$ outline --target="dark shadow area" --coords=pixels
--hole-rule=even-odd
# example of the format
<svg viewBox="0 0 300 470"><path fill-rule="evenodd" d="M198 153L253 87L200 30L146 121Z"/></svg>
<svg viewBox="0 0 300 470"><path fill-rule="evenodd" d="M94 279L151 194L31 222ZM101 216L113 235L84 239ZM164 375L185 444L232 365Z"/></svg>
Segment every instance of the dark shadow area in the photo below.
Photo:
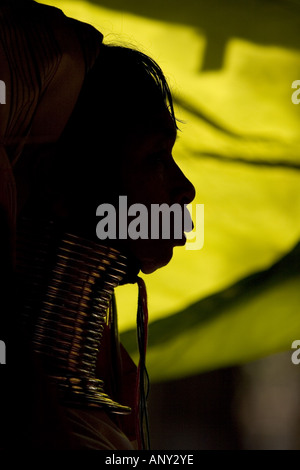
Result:
<svg viewBox="0 0 300 470"><path fill-rule="evenodd" d="M300 446L300 424L299 401L300 382L299 367L291 363L289 350L288 352L270 356L239 367L230 367L204 373L194 376L168 382L152 384L150 389L149 406L149 414L151 445L153 450L173 449L202 450L298 450Z"/></svg>
<svg viewBox="0 0 300 470"><path fill-rule="evenodd" d="M269 46L277 46L294 49L299 49L300 5L292 1L272 0L227 0L223 2L219 0L212 0L208 1L202 0L163 0L144 0L143 2L135 0L88 0L92 3L109 9L122 11L141 16L171 23L177 23L193 27L206 37L207 43L205 56L201 67L202 71L215 70L223 67L224 55L228 41L233 38L237 38L262 45Z"/></svg>
<svg viewBox="0 0 300 470"><path fill-rule="evenodd" d="M153 384L150 391L149 404L149 418L150 426L151 446L153 450L171 449L202 450L240 450L242 446L238 424L233 410L237 383L239 376L239 368L226 368L192 377L160 384Z"/></svg>

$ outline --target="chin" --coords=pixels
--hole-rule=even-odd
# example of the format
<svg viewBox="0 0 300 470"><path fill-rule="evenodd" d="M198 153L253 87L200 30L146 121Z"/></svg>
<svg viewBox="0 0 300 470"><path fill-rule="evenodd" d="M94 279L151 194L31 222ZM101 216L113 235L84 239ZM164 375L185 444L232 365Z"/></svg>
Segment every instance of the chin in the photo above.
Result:
<svg viewBox="0 0 300 470"><path fill-rule="evenodd" d="M163 267L167 265L171 260L173 256L173 248L169 250L166 249L163 254L159 257L155 257L142 260L141 261L141 271L145 274L150 274Z"/></svg>

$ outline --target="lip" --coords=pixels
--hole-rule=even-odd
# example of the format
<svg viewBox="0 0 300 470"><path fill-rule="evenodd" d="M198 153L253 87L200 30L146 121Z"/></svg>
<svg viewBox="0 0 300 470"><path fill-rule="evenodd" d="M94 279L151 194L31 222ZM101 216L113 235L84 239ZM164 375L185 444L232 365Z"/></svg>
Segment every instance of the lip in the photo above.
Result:
<svg viewBox="0 0 300 470"><path fill-rule="evenodd" d="M185 235L183 232L181 239L174 239L173 242L174 246L183 246L185 245L187 240Z"/></svg>

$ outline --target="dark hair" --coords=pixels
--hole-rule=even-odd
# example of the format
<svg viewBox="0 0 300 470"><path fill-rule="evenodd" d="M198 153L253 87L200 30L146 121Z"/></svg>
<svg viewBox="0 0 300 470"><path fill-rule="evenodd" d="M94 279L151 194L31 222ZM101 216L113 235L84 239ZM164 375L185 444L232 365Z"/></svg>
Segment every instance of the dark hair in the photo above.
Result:
<svg viewBox="0 0 300 470"><path fill-rule="evenodd" d="M68 206L82 214L88 206L87 201L93 201L93 203L110 202L119 190L118 159L122 152L122 144L125 136L136 133L138 129L146 129L157 121L158 112L168 111L176 129L177 128L171 92L165 76L157 63L145 54L129 47L102 45L99 55L94 65L87 75L73 112L48 162L37 169L36 181L39 181L36 189L38 193L50 201L53 193L57 199L62 195ZM90 204L93 215L96 209ZM92 216L87 214L87 218Z"/></svg>
<svg viewBox="0 0 300 470"><path fill-rule="evenodd" d="M117 160L124 137L141 129L146 129L155 124L159 112L164 110L168 112L176 128L177 128L171 92L165 76L157 63L144 53L128 47L107 45L103 45L95 64L87 75L75 108L59 142L59 146L64 149L64 159L69 169L77 163L81 166L88 163L89 159L97 160L104 173L109 170L109 163L112 159L116 171Z"/></svg>
<svg viewBox="0 0 300 470"><path fill-rule="evenodd" d="M175 126L176 122L171 92L168 83L160 66L151 58L142 52L128 47L104 45L96 66L104 67L107 74L106 77L111 81L110 86L114 83L115 87L113 91L122 103L121 94L126 95L126 90L129 91L127 103L135 104L139 103L148 105L148 112L155 111L155 106L162 104L168 109ZM118 80L114 81L113 77ZM137 95L141 92L141 96Z"/></svg>
<svg viewBox="0 0 300 470"><path fill-rule="evenodd" d="M166 108L177 128L171 92L163 72L157 63L143 52L127 47L103 44L95 65L88 74L83 85L78 101L63 135L62 139L68 138L70 133L74 136L74 129L78 136L99 136L102 130L109 133L112 127L117 127L119 132L128 132L133 125L140 123L141 117L143 124L147 124L157 113L161 109Z"/></svg>

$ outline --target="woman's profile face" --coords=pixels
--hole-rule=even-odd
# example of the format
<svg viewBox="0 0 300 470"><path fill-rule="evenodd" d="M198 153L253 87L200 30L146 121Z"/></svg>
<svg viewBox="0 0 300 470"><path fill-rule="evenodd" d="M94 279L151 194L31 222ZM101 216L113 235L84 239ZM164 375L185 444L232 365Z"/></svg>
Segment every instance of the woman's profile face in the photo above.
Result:
<svg viewBox="0 0 300 470"><path fill-rule="evenodd" d="M173 255L174 246L184 245L186 241L183 229L183 217L186 210L185 205L191 202L195 196L195 190L192 184L185 176L173 159L172 152L176 140L177 130L169 113L166 109L159 113L150 126L144 127L138 126L137 130L129 136L124 146L124 156L121 167L121 183L128 200L128 207L133 204L143 204L147 209L149 239L133 239L129 237L124 242L128 251L139 261L141 271L148 274L169 263ZM169 224L170 234L167 238L162 239L162 227L159 231L159 239L151 239L151 229L155 224L157 229L157 221L151 214L152 206L164 204L166 209L175 204L179 205L181 209L181 220L167 216L172 212L167 210L163 212L164 224ZM175 239L174 232L175 224L180 231L180 238L178 238L178 231ZM136 217L132 217L129 221Z"/></svg>
<svg viewBox="0 0 300 470"><path fill-rule="evenodd" d="M57 175L63 175L61 189L52 211L67 221L71 221L71 227L78 234L104 244L110 244L134 259L143 273L148 274L169 263L173 255L173 247L185 244L186 240L183 228L184 217L187 212L186 206L195 198L195 189L191 182L187 179L174 160L172 154L177 134L177 130L174 121L166 107L161 105L149 112L133 112L134 118L121 128L120 119L105 122L105 130L96 122L100 129L98 133L88 130L86 134L73 131L66 141L65 150L57 160ZM121 214L119 196L126 196L128 210L135 204L143 205L146 211L147 237L132 237L129 229L139 213L126 217L126 236L120 239L118 229L115 237L99 238L97 231L99 220L96 215L99 205L111 205L115 211L118 226ZM166 209L159 218L159 225L152 215L152 209L163 204ZM174 216L171 208L174 204L180 208L179 218ZM69 158L64 170L61 172L61 163L65 158ZM56 184L51 181L52 190L49 197L56 191ZM136 233L142 230L136 222ZM156 236L152 232L152 228L156 229ZM71 138L72 147L68 147ZM169 230L166 236L166 226Z"/></svg>

